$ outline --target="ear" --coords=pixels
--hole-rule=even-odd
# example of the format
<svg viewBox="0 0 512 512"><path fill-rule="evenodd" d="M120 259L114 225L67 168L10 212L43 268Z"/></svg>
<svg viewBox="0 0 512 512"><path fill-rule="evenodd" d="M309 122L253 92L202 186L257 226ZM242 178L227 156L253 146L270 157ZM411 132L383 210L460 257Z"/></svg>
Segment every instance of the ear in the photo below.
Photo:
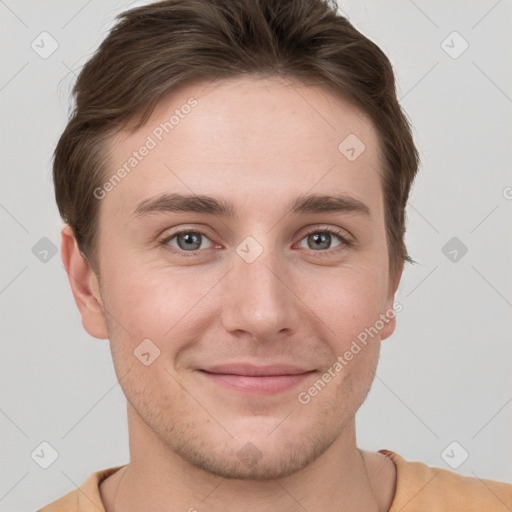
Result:
<svg viewBox="0 0 512 512"><path fill-rule="evenodd" d="M99 339L107 339L108 337L105 319L103 313L101 297L99 291L99 285L98 280L91 266L81 252L71 227L66 224L61 233L61 254L63 263L66 270L73 295L81 315L83 327L92 336Z"/></svg>
<svg viewBox="0 0 512 512"><path fill-rule="evenodd" d="M401 312L402 306L394 308L394 297L402 276L404 265L403 260L392 276L390 276L388 296L386 301L385 310L383 313L389 319L383 328L380 332L380 339L383 340L389 337L394 331L396 327L396 313Z"/></svg>

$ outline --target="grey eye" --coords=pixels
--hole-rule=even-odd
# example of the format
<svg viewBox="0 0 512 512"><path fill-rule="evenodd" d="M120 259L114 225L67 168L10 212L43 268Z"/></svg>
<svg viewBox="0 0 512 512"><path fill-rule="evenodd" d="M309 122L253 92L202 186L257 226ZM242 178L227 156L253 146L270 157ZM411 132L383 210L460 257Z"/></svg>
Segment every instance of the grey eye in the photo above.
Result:
<svg viewBox="0 0 512 512"><path fill-rule="evenodd" d="M173 237L169 239L168 243L173 246L184 251L193 251L198 250L204 248L204 241L209 239L203 234L198 232L190 231L184 231L174 235ZM172 242L176 241L177 246Z"/></svg>
<svg viewBox="0 0 512 512"><path fill-rule="evenodd" d="M301 242L301 247L308 248L306 249L321 250L331 249L341 244L340 237L337 235L328 231L316 231L318 232L311 233L305 236L302 240L306 241L306 246L302 245L302 241ZM336 239L338 239L339 243L333 246L330 244Z"/></svg>

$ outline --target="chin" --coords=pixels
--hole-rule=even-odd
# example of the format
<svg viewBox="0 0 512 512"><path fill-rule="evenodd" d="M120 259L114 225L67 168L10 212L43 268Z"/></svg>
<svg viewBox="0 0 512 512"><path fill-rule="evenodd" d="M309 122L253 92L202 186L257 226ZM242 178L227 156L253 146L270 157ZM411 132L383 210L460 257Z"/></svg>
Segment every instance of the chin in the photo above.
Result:
<svg viewBox="0 0 512 512"><path fill-rule="evenodd" d="M324 448L319 444L305 448L303 441L296 443L281 444L279 449L261 449L249 441L236 450L228 449L224 451L206 452L202 446L200 450L193 446L186 447L182 446L179 455L192 465L209 473L224 478L234 480L247 480L266 481L289 476L301 470L318 457L328 448L328 443Z"/></svg>
<svg viewBox="0 0 512 512"><path fill-rule="evenodd" d="M262 418L263 422L253 418L235 424L223 423L227 429L220 435L212 435L211 424L205 424L202 429L198 424L193 435L185 430L175 431L164 441L168 448L178 455L186 462L211 474L229 479L264 481L289 476L301 470L323 454L333 443L339 435L339 429L330 429L324 424L311 429L311 425L302 425L290 418L278 420L274 418L270 425L268 418Z"/></svg>

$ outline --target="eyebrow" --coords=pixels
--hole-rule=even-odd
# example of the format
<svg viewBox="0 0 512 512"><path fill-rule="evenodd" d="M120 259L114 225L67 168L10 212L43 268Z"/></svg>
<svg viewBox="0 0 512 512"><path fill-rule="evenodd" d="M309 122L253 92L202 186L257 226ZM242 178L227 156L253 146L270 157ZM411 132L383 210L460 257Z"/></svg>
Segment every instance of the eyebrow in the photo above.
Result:
<svg viewBox="0 0 512 512"><path fill-rule="evenodd" d="M232 202L204 195L174 194L164 194L141 201L137 206L134 212L135 217L143 217L147 215L159 213L201 213L230 218L236 217L238 212L236 207ZM370 215L370 209L365 203L347 195L330 195L312 194L314 195L299 196L290 202L285 210L297 214L332 213L352 213Z"/></svg>

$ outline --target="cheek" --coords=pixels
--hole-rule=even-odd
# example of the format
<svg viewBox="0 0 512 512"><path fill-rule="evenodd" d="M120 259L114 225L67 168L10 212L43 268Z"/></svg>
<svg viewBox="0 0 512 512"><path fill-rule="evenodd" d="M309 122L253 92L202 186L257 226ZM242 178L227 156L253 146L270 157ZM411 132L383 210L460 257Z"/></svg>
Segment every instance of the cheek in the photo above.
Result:
<svg viewBox="0 0 512 512"><path fill-rule="evenodd" d="M348 350L352 341L358 338L364 340L364 334L376 324L380 314L384 312L386 281L377 272L358 268L341 268L323 277L319 272L316 279L308 278L303 280L301 296L307 305L328 328L327 331L331 339L331 343L336 352ZM314 289L311 283L315 284Z"/></svg>
<svg viewBox="0 0 512 512"><path fill-rule="evenodd" d="M132 338L148 338L161 339L172 335L172 331L179 330L183 323L189 324L194 316L201 308L201 303L215 285L219 278L216 273L188 269L186 272L180 269L159 265L134 264L130 262L123 266L122 262L117 266L112 265L105 277L104 295L105 305Z"/></svg>

